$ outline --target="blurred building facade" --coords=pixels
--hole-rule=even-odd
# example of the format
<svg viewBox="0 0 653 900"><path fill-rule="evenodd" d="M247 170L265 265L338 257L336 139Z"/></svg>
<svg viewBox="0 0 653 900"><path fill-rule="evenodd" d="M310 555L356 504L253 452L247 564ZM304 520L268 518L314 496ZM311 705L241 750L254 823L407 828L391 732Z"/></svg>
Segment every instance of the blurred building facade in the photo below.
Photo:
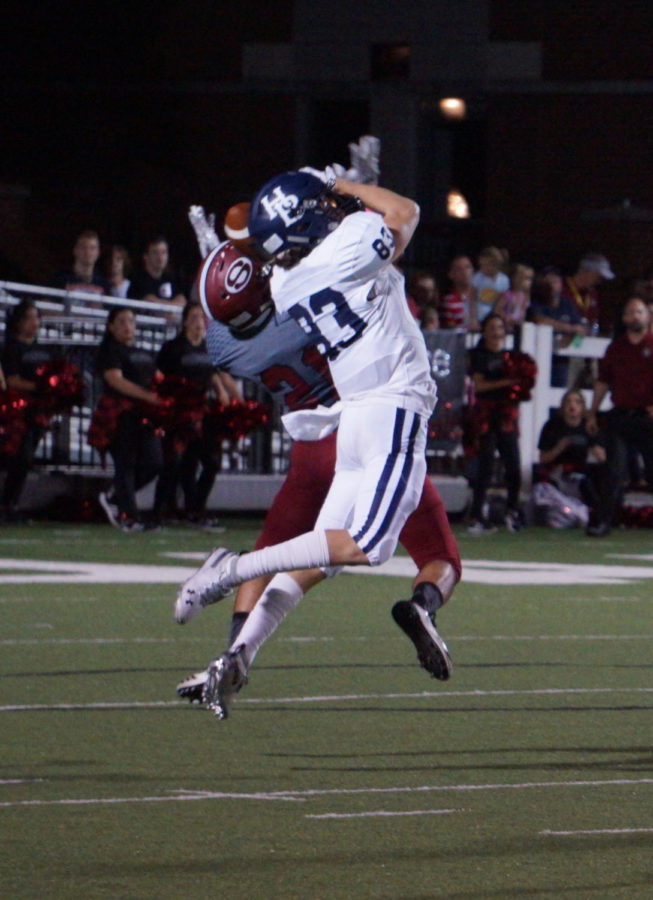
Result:
<svg viewBox="0 0 653 900"><path fill-rule="evenodd" d="M570 268L588 248L606 253L620 277L612 291L653 263L653 174L648 163L653 151L653 57L649 51L653 6L630 0L572 5L556 0L414 0L409 4L379 0L282 0L273 6L254 0L229 5L202 0L187 4L135 4L128 14L117 4L94 3L90 22L87 3L70 2L64 19L58 6L9 1L4 15L12 35L2 61L0 109L4 124L0 171L14 213L0 235L0 259L7 270L47 283L48 269L67 257L75 234L87 226L97 229L105 240L137 246L151 233L166 232L178 262L190 273L197 256L185 213L189 203L201 203L219 215L276 171L309 162L315 165L346 159L348 141L367 131L381 137L383 183L418 199L424 216L408 262L416 266L440 266L452 252L474 253L486 242L508 247L514 257L539 265L554 261ZM466 197L472 216L458 221L446 215L446 194L453 186ZM438 102L448 95L465 99L468 114L461 121L444 118Z"/></svg>

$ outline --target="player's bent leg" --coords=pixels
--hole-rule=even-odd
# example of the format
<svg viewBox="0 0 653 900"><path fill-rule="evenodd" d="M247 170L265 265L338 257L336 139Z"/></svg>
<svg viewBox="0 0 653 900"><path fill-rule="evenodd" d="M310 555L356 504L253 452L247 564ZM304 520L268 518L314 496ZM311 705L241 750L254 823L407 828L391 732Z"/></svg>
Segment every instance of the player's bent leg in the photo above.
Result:
<svg viewBox="0 0 653 900"><path fill-rule="evenodd" d="M342 529L334 529L325 531L329 550L330 566L359 565L370 565L370 559L362 550L352 537L349 531Z"/></svg>
<svg viewBox="0 0 653 900"><path fill-rule="evenodd" d="M202 695L203 701L218 719L227 718L235 695L247 681L247 673L262 644L272 635L291 610L301 601L305 591L325 577L320 570L281 573L273 579L249 616L238 637L236 645L209 665Z"/></svg>
<svg viewBox="0 0 653 900"><path fill-rule="evenodd" d="M395 621L413 643L417 652L417 657L420 664L431 676L440 680L448 680L453 672L453 663L446 644L440 635L436 627L435 622L421 606L413 600L403 600L395 603L392 609L392 615Z"/></svg>
<svg viewBox="0 0 653 900"><path fill-rule="evenodd" d="M451 676L453 668L449 652L436 627L435 614L438 608L450 598L462 573L462 568L458 548L449 524L444 504L427 475L418 507L408 518L399 538L420 570L413 582L413 594L410 600L397 601L392 610L394 620L414 644L420 664L433 676L441 680L446 680Z"/></svg>
<svg viewBox="0 0 653 900"><path fill-rule="evenodd" d="M462 567L459 550L448 519L445 507L434 485L426 476L418 506L407 519L400 535L400 541L415 563L421 574L435 563L447 563L453 568L455 575L454 585L461 579ZM437 574L429 570L428 577L415 579L437 582ZM445 600L450 594L439 585Z"/></svg>
<svg viewBox="0 0 653 900"><path fill-rule="evenodd" d="M412 586L414 591L420 583L430 583L436 585L439 590L442 597L442 603L445 605L452 595L455 588L459 580L459 576L453 565L449 561L434 560L421 568L414 580Z"/></svg>
<svg viewBox="0 0 653 900"><path fill-rule="evenodd" d="M289 472L267 513L262 530L257 539L254 549L259 550L296 537L308 531L313 527L333 479L336 453L336 432L318 441L294 441L291 447ZM244 582L239 587L236 594L230 626L228 647L234 644L249 615L271 580L270 574ZM178 696L193 702L202 702L202 692L208 677L208 669L193 674L178 684L176 689Z"/></svg>

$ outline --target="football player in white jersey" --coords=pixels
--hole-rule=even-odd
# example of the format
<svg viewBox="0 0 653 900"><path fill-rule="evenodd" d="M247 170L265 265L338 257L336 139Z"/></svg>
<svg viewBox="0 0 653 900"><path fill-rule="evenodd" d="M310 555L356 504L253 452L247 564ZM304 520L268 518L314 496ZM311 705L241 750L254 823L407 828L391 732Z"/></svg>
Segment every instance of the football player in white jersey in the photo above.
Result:
<svg viewBox="0 0 653 900"><path fill-rule="evenodd" d="M293 572L276 576L246 622L235 646L210 665L204 700L220 719L226 716L234 693L245 683L247 670L260 646L302 597L304 590L342 565L382 563L392 555L402 526L419 501L426 470L424 454L427 421L435 403L436 393L422 336L406 306L403 280L391 263L404 251L418 222L419 210L415 202L377 186L355 184L339 179L330 184L310 172L284 173L266 184L253 200L249 229L261 252L276 264L270 287L276 308L293 316L325 355L342 402L334 480L314 530L289 541L241 556L218 547L197 573L183 585L175 607L178 619L185 609L204 606L226 595L238 583L274 572ZM402 616L392 613L420 650L448 658L447 650L432 621L438 601L431 600L423 605L408 602ZM356 197L369 209L350 212Z"/></svg>

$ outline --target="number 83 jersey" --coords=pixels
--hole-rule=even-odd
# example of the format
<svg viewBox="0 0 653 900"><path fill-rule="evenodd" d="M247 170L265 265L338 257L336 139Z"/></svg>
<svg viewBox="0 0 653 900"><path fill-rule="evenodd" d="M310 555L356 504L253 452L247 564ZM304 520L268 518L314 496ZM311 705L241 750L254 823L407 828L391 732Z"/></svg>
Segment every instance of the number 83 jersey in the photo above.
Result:
<svg viewBox="0 0 653 900"><path fill-rule="evenodd" d="M394 251L393 236L378 213L366 211L351 214L306 257L288 271L275 266L271 281L271 292L277 310L292 316L327 360L335 386L344 404L352 405L378 402L409 410L429 418L436 402L436 386L432 378L424 340L406 302L404 278L390 261Z"/></svg>

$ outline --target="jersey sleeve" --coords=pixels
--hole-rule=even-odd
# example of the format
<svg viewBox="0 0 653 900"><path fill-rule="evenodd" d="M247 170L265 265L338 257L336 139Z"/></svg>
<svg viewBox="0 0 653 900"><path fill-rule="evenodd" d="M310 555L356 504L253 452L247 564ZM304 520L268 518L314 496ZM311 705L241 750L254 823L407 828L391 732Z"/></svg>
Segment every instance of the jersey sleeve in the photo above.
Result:
<svg viewBox="0 0 653 900"><path fill-rule="evenodd" d="M381 269L390 264L394 251L394 237L379 214L370 212L358 212L349 216L319 245L293 268L289 270L281 270L276 267L271 280L271 289L276 308L285 312L297 303L325 289L341 285L364 283L374 280Z"/></svg>

